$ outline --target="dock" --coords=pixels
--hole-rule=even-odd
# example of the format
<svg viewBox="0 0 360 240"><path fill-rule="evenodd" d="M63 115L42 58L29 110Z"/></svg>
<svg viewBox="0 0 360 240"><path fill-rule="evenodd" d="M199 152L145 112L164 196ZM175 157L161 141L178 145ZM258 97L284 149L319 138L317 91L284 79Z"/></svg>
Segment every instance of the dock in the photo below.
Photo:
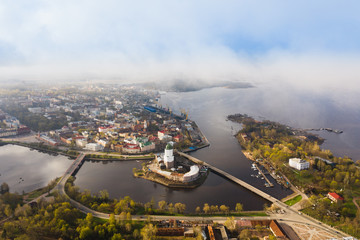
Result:
<svg viewBox="0 0 360 240"><path fill-rule="evenodd" d="M185 157L197 164L200 164L206 166L212 171L230 180L243 187L260 196L269 201L278 205L283 203L277 201L279 200L266 193L247 183L222 170L219 169L207 163L180 151L174 151L180 155Z"/></svg>
<svg viewBox="0 0 360 240"><path fill-rule="evenodd" d="M271 187L274 187L273 183L271 182L270 181L265 175L261 169L259 168L257 164L255 164L256 169L257 169L264 178L268 184L270 188Z"/></svg>

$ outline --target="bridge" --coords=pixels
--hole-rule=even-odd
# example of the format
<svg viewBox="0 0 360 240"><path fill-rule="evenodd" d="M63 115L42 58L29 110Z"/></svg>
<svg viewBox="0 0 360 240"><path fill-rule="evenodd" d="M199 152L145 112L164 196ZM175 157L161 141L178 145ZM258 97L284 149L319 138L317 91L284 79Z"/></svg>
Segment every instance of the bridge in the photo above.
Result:
<svg viewBox="0 0 360 240"><path fill-rule="evenodd" d="M266 193L247 183L224 171L207 163L180 151L176 151L179 155L185 157L194 162L197 164L203 165L207 167L212 171L224 177L241 186L260 196L269 201L278 205L279 205L279 200Z"/></svg>
<svg viewBox="0 0 360 240"><path fill-rule="evenodd" d="M245 188L258 195L271 202L278 207L284 210L287 216L296 220L301 220L301 222L308 222L314 224L319 228L324 229L324 230L332 233L337 236L347 236L347 234L341 233L337 230L324 224L321 222L292 208L279 200L266 193L247 183L226 172L207 163L185 153L175 150L173 150L181 156L185 157L197 164L203 165L208 167L212 171L224 177Z"/></svg>
<svg viewBox="0 0 360 240"><path fill-rule="evenodd" d="M80 153L70 166L66 171L59 181L57 185L53 190L59 190L60 193L66 195L65 192L65 185L70 176L74 176L80 168L82 165L84 161L85 155L84 153Z"/></svg>
<svg viewBox="0 0 360 240"><path fill-rule="evenodd" d="M300 222L304 223L311 223L315 225L319 228L340 237L347 236L349 235L340 232L336 229L330 227L324 224L319 221L301 213L293 209L287 205L277 199L262 191L239 179L209 164L191 156L187 154L175 150L179 155L183 156L196 163L206 166L211 170L216 173L223 176L260 196L273 203L279 207L286 210L287 218L292 220L294 219ZM100 212L90 209L78 202L72 199L66 194L65 189L65 184L69 177L75 175L80 168L84 161L85 156L84 152L78 155L78 156L67 170L60 180L56 187L52 190L59 190L59 193L67 197L71 204L85 214L90 213L94 216L105 219L109 219L109 214ZM174 218L184 220L204 220L204 217L184 216L179 217L173 216L156 216L156 215L152 218L159 221L165 219ZM138 220L143 221L146 216L134 216L133 220ZM217 221L221 220L224 221L227 219L224 217L212 217L213 220ZM256 219L260 217L251 217L251 219ZM272 219L269 217L265 217L265 219ZM264 219L264 216L259 218ZM243 217L239 218L243 220Z"/></svg>

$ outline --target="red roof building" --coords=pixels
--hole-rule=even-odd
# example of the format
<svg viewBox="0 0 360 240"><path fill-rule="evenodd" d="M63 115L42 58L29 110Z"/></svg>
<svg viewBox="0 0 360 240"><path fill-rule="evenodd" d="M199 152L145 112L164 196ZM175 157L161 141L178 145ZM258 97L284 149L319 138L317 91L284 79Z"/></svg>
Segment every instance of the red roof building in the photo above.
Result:
<svg viewBox="0 0 360 240"><path fill-rule="evenodd" d="M139 153L141 150L138 144L125 144L123 147L122 151L125 153L136 154L134 153Z"/></svg>
<svg viewBox="0 0 360 240"><path fill-rule="evenodd" d="M328 198L334 202L341 202L345 199L339 195L338 194L333 192L329 192L327 196Z"/></svg>

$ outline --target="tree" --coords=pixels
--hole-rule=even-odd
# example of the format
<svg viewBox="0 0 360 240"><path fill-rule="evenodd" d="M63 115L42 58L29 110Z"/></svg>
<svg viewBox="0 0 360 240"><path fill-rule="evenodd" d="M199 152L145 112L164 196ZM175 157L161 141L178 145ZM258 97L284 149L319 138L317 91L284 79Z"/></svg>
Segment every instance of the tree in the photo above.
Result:
<svg viewBox="0 0 360 240"><path fill-rule="evenodd" d="M173 214L175 210L173 203L171 203L168 205L168 209L171 214Z"/></svg>
<svg viewBox="0 0 360 240"><path fill-rule="evenodd" d="M196 237L196 240L202 240L204 239L202 235L202 230L200 226L195 226L197 227L193 227L193 230Z"/></svg>
<svg viewBox="0 0 360 240"><path fill-rule="evenodd" d="M129 234L131 232L132 228L132 227L131 223L126 223L125 225L125 229Z"/></svg>
<svg viewBox="0 0 360 240"><path fill-rule="evenodd" d="M93 231L88 227L83 227L85 228L81 228L79 236L80 239L90 239L92 234L93 234Z"/></svg>
<svg viewBox="0 0 360 240"><path fill-rule="evenodd" d="M93 221L93 215L90 213L88 213L85 219L86 223L86 224L88 227L92 227Z"/></svg>
<svg viewBox="0 0 360 240"><path fill-rule="evenodd" d="M195 210L196 213L199 214L201 213L201 209L198 205Z"/></svg>
<svg viewBox="0 0 360 240"><path fill-rule="evenodd" d="M250 231L247 229L245 229L241 231L238 237L240 239L250 239L251 235Z"/></svg>
<svg viewBox="0 0 360 240"><path fill-rule="evenodd" d="M272 240L276 240L277 238L273 235L269 235L269 238L267 239Z"/></svg>
<svg viewBox="0 0 360 240"><path fill-rule="evenodd" d="M139 230L137 229L136 228L133 232L133 235L134 239L138 239L140 236Z"/></svg>
<svg viewBox="0 0 360 240"><path fill-rule="evenodd" d="M228 207L225 205L221 205L220 207L220 211L224 213L222 214L225 214L229 212L229 207Z"/></svg>
<svg viewBox="0 0 360 240"><path fill-rule="evenodd" d="M7 183L5 182L1 184L0 189L0 194L4 194L8 192L9 192L9 187Z"/></svg>
<svg viewBox="0 0 360 240"><path fill-rule="evenodd" d="M236 212L240 212L243 211L243 205L241 203L237 203L235 209Z"/></svg>
<svg viewBox="0 0 360 240"><path fill-rule="evenodd" d="M208 203L205 203L203 209L204 213L207 214L210 212L210 207Z"/></svg>
<svg viewBox="0 0 360 240"><path fill-rule="evenodd" d="M217 205L211 205L210 207L210 211L213 213L219 212L219 209Z"/></svg>
<svg viewBox="0 0 360 240"><path fill-rule="evenodd" d="M122 237L120 233L116 233L112 236L111 240L121 240L122 238Z"/></svg>
<svg viewBox="0 0 360 240"><path fill-rule="evenodd" d="M176 203L175 205L175 209L176 209L178 213L183 213L185 211L186 207L186 205L181 203Z"/></svg>
<svg viewBox="0 0 360 240"><path fill-rule="evenodd" d="M110 214L109 220L109 224L111 225L115 225L116 224L115 215L114 214ZM89 212L88 215L90 214Z"/></svg>
<svg viewBox="0 0 360 240"><path fill-rule="evenodd" d="M99 192L100 198L101 200L106 201L109 199L109 194L107 190L102 190Z"/></svg>
<svg viewBox="0 0 360 240"><path fill-rule="evenodd" d="M333 180L332 182L331 180L330 187L330 188L336 190L338 187L338 183L337 182Z"/></svg>
<svg viewBox="0 0 360 240"><path fill-rule="evenodd" d="M157 230L156 226L154 226L154 225L150 223L151 224L147 224L141 229L140 234L144 240L150 240L155 239L156 234Z"/></svg>
<svg viewBox="0 0 360 240"><path fill-rule="evenodd" d="M224 224L230 231L234 231L236 228L236 222L234 217L232 216L231 218L227 217L227 219Z"/></svg>
<svg viewBox="0 0 360 240"><path fill-rule="evenodd" d="M8 217L10 217L11 216L13 212L10 206L10 205L7 204L4 210L5 215Z"/></svg>
<svg viewBox="0 0 360 240"><path fill-rule="evenodd" d="M166 201L162 200L163 201L159 201L158 204L160 210L163 211L165 210L167 205Z"/></svg>
<svg viewBox="0 0 360 240"><path fill-rule="evenodd" d="M131 221L132 221L132 217L130 212L127 212L126 216L126 220Z"/></svg>

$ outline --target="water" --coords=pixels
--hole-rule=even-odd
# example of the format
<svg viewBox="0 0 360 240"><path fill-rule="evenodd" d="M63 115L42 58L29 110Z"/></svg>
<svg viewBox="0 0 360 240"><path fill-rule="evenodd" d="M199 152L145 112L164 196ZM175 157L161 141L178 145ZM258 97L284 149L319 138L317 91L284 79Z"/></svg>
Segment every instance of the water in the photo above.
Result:
<svg viewBox="0 0 360 240"><path fill-rule="evenodd" d="M52 180L63 175L67 168L71 165L71 161L66 157L60 155L54 156L36 151L33 151L28 148L14 145L6 145L1 147L0 148L0 184L6 182L10 188L10 192L17 192L21 194L23 192L29 192L47 185Z"/></svg>
<svg viewBox="0 0 360 240"><path fill-rule="evenodd" d="M197 123L210 142L212 146L192 153L192 155L234 175L279 199L283 198L291 192L277 185L273 188L264 188L264 180L251 177L254 172L251 168L251 162L245 158L237 141L233 135L240 129L240 125L226 120L227 115L237 113L245 113L258 119L264 118L299 128L316 128L327 127L343 130L344 134L337 134L325 132L315 132L327 139L322 147L333 151L336 156L348 155L355 160L360 159L360 150L358 146L360 142L360 113L359 108L340 104L326 95L314 95L289 89L284 89L268 86L262 86L258 88L244 89L229 89L217 88L185 93L167 93L161 97L161 101L164 106L169 105L176 113L181 107L189 111L189 117ZM127 196L132 197L135 201L144 202L165 200L172 203L180 202L185 203L189 211L193 211L197 205L202 207L204 203L220 205L224 204L233 208L237 202L243 203L246 210L261 210L266 201L249 191L215 174L210 173L205 183L196 189L184 190L174 190L152 182L132 176L132 169L141 167L141 162L117 162L85 162L76 177L75 184L82 189L88 189L95 193L106 188L111 197L117 198ZM21 147L8 145L0 148L0 182L8 182L12 191L29 191L38 187L45 186L48 181L62 174L71 163L61 156L54 157ZM23 177L25 181L18 184L19 177Z"/></svg>
<svg viewBox="0 0 360 240"><path fill-rule="evenodd" d="M202 207L205 202L211 205L219 205L224 204L234 209L236 202L244 203L244 208L251 210L258 210L263 208L263 206L267 201L243 188L235 184L224 179L216 174L210 173L204 184L195 189L181 190L171 189L159 184L140 178L133 177L132 170L135 167L139 168L141 164L135 161L121 162L85 162L76 176L75 184L81 188L90 190L95 193L106 188L112 198L116 198L128 196L138 202L149 202L153 199L156 202L163 200L174 203L178 202L185 203L188 211L194 211L197 206Z"/></svg>
<svg viewBox="0 0 360 240"><path fill-rule="evenodd" d="M262 86L258 88L244 89L229 89L219 88L205 89L197 92L177 93L167 93L161 97L161 104L170 106L174 112L178 112L182 108L189 110L189 117L197 123L210 142L212 146L192 153L192 155L234 175L239 178L280 199L291 193L291 191L283 189L278 185L273 188L264 188L264 180L251 177L254 172L251 168L251 162L242 154L240 146L234 136L240 125L226 120L227 115L237 113L245 113L258 119L268 119L299 128L313 128L328 127L343 130L343 134L338 135L333 133L317 132L327 139L322 147L331 149L335 155L340 156L346 154L355 159L360 159L360 151L357 147L360 135L360 111L353 107L348 108L341 106L326 95L315 95L290 89L286 90L270 86ZM140 202L157 201L164 200L170 202L184 202L190 212L197 206L201 206L205 203L220 205L224 204L234 207L237 202L243 203L246 210L261 210L266 201L247 190L211 173L203 185L193 190L172 190L161 185L141 179L132 178L132 167L140 167L140 163L132 162L133 163L115 162L106 164L86 162L80 170L74 183L82 189L89 189L95 192L107 188L111 197L122 197L128 195Z"/></svg>

